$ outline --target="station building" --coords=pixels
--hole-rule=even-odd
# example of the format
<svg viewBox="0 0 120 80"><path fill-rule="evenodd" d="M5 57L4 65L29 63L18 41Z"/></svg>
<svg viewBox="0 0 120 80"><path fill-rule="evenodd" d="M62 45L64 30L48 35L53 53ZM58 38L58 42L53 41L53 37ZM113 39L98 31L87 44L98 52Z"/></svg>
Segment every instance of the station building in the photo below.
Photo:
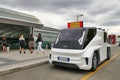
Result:
<svg viewBox="0 0 120 80"><path fill-rule="evenodd" d="M56 38L59 31L58 29L57 29L46 27L41 23L41 21L34 16L27 14L11 10L2 8L0 8L0 46L2 41L2 36L6 36L7 38L8 45L10 48L11 49L18 49L19 47L19 38L20 34L23 34L26 40L26 44L28 43L28 39L30 34L33 34L34 38L36 39L36 38L39 32L40 33L41 33L43 39L43 43L42 47L45 48L46 48L46 44L47 46L47 48L51 48L51 44L53 44ZM27 44L26 47L27 49Z"/></svg>

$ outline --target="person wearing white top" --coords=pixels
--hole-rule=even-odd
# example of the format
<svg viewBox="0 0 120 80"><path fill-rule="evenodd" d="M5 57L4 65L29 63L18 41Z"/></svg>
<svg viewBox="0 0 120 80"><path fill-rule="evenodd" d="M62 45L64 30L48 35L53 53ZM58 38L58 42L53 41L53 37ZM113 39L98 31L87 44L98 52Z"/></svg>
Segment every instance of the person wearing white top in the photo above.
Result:
<svg viewBox="0 0 120 80"><path fill-rule="evenodd" d="M36 43L37 42L38 43L37 50L37 54L39 54L40 49L44 54L42 47L42 38L40 33L39 32L37 39Z"/></svg>

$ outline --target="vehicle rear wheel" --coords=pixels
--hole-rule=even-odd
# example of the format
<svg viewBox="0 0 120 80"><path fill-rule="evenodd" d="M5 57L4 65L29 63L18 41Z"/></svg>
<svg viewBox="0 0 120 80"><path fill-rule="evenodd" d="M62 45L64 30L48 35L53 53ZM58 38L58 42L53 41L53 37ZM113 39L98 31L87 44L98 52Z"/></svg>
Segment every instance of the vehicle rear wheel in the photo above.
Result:
<svg viewBox="0 0 120 80"><path fill-rule="evenodd" d="M98 65L98 61L97 54L95 52L92 59L92 66L91 70L94 71L95 71Z"/></svg>
<svg viewBox="0 0 120 80"><path fill-rule="evenodd" d="M107 49L107 59L108 61L111 57L111 52L109 46Z"/></svg>

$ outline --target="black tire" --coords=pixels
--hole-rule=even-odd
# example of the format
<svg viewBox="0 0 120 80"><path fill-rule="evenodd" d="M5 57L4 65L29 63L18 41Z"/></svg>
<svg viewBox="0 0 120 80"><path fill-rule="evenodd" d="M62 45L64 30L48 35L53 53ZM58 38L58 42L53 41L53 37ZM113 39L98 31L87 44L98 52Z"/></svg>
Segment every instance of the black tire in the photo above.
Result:
<svg viewBox="0 0 120 80"><path fill-rule="evenodd" d="M107 59L108 61L111 57L111 51L109 47L107 49Z"/></svg>
<svg viewBox="0 0 120 80"><path fill-rule="evenodd" d="M92 66L91 71L95 71L98 65L98 58L96 53L94 53L92 60Z"/></svg>

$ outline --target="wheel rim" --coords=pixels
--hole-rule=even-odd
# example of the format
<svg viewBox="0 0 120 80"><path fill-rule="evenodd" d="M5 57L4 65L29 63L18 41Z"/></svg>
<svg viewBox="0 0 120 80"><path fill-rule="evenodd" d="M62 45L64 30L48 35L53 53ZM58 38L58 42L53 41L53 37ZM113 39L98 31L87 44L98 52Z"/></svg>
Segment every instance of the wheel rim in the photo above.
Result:
<svg viewBox="0 0 120 80"><path fill-rule="evenodd" d="M97 66L97 57L95 55L93 58L93 67L96 68Z"/></svg>

